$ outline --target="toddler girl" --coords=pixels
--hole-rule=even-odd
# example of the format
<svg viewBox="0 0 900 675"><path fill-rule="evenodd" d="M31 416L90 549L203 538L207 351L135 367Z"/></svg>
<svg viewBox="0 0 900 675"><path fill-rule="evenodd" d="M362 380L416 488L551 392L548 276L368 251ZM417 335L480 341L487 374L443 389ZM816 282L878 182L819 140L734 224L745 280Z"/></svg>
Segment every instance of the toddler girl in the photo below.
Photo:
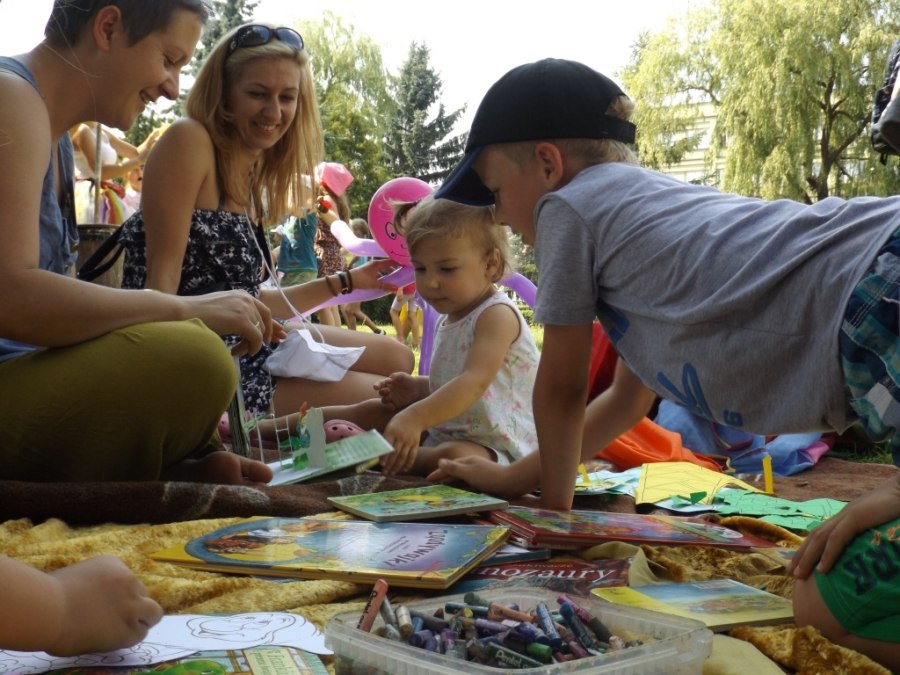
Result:
<svg viewBox="0 0 900 675"><path fill-rule="evenodd" d="M493 285L509 272L507 230L494 222L492 210L429 198L419 202L406 221L406 237L419 295L444 316L438 321L428 378L399 372L374 385L379 397L350 406L335 406L324 409L326 419L346 419L366 428L378 428L395 449L382 459L382 469L389 474L410 472L425 476L435 469L439 459L478 455L506 464L536 450L537 438L530 404L539 355L528 325L514 303Z"/></svg>

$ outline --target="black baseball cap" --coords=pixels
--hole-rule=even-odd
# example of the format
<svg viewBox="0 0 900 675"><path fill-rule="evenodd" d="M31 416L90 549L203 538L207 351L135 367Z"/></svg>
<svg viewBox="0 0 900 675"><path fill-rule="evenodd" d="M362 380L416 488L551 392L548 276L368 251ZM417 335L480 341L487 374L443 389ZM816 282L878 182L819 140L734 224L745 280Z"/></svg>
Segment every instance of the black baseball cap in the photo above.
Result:
<svg viewBox="0 0 900 675"><path fill-rule="evenodd" d="M467 140L464 157L434 194L434 198L444 198L467 204L481 206L493 204L495 199L471 168L484 146L493 144L522 141L574 138L611 139L633 144L636 125L622 119L604 114L612 101L625 93L612 80L582 63L561 59L548 58L519 66L504 74L486 93L475 114Z"/></svg>

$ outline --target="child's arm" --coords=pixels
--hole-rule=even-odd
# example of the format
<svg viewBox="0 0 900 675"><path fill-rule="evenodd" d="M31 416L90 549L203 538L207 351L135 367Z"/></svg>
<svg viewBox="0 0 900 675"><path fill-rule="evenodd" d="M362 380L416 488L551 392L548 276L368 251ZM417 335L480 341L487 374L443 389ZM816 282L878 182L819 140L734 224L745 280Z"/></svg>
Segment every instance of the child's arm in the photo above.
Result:
<svg viewBox="0 0 900 675"><path fill-rule="evenodd" d="M416 376L403 372L397 372L374 384L374 388L383 405L393 410L398 410L427 397L430 393L430 386L428 377L422 376Z"/></svg>
<svg viewBox="0 0 900 675"><path fill-rule="evenodd" d="M787 566L787 572L801 579L809 576L814 568L823 573L830 570L844 548L853 538L871 528L896 519L900 518L900 476L890 480L875 490L853 500L838 513L827 520L809 534Z"/></svg>
<svg viewBox="0 0 900 675"><path fill-rule="evenodd" d="M485 310L478 318L475 329L473 343L467 355L465 365L462 372L427 397L410 405L397 414L386 427L384 437L394 446L394 451L383 459L382 466L385 473L400 473L412 467L424 430L460 415L482 396L490 385L503 364L510 346L518 336L520 329L518 318L510 308L502 305L495 305Z"/></svg>
<svg viewBox="0 0 900 675"><path fill-rule="evenodd" d="M655 400L655 394L644 386L626 365L619 359L611 385L591 402L586 408L581 449L581 462L586 461L593 458L616 438L630 429L647 415ZM507 466L501 466L489 460L473 456L453 460L445 459L439 460L439 469L428 476L428 480L438 481L454 478L464 481L474 489L507 498L516 498L541 486L541 452L534 452Z"/></svg>
<svg viewBox="0 0 900 675"><path fill-rule="evenodd" d="M585 405L588 389L588 375L592 338L592 323L571 326L545 325L544 338L533 398L533 405L540 452L541 477L541 506L550 509L572 509L575 481L581 456Z"/></svg>
<svg viewBox="0 0 900 675"><path fill-rule="evenodd" d="M60 656L109 651L130 646L145 638L149 629L162 618L162 609L146 592L142 583L117 557L105 556L89 559L48 574L6 557L0 555L0 647L20 651L43 651Z"/></svg>

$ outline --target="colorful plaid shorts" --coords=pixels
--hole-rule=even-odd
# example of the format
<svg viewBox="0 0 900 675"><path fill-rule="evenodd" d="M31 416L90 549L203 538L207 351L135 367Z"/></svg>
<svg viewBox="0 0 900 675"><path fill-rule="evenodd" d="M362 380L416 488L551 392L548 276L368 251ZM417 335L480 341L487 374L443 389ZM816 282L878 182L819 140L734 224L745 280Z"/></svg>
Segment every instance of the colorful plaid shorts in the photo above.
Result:
<svg viewBox="0 0 900 675"><path fill-rule="evenodd" d="M846 308L839 340L839 350L845 382L850 395L849 404L859 421L859 425L873 441L889 441L895 464L900 464L900 229L884 245L870 268L854 289Z"/></svg>

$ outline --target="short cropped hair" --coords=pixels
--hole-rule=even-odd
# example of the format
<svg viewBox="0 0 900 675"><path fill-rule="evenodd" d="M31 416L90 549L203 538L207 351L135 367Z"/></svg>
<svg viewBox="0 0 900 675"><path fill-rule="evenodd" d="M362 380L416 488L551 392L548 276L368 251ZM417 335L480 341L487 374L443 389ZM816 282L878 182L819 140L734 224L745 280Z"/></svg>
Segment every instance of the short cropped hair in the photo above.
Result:
<svg viewBox="0 0 900 675"><path fill-rule="evenodd" d="M62 47L74 45L87 25L100 10L107 6L114 6L120 9L129 44L133 45L152 33L166 28L175 12L182 9L194 12L199 16L201 23L205 24L211 15L211 3L207 0L55 0L44 32L45 38L51 46Z"/></svg>
<svg viewBox="0 0 900 675"><path fill-rule="evenodd" d="M496 250L499 256L500 264L492 281L496 282L511 273L513 269L508 239L508 230L495 221L493 207L470 206L445 199L435 199L430 196L423 199L410 210L405 225L405 234L407 246L410 254L415 255L416 248L424 241L431 238L448 239L466 239L487 255Z"/></svg>

